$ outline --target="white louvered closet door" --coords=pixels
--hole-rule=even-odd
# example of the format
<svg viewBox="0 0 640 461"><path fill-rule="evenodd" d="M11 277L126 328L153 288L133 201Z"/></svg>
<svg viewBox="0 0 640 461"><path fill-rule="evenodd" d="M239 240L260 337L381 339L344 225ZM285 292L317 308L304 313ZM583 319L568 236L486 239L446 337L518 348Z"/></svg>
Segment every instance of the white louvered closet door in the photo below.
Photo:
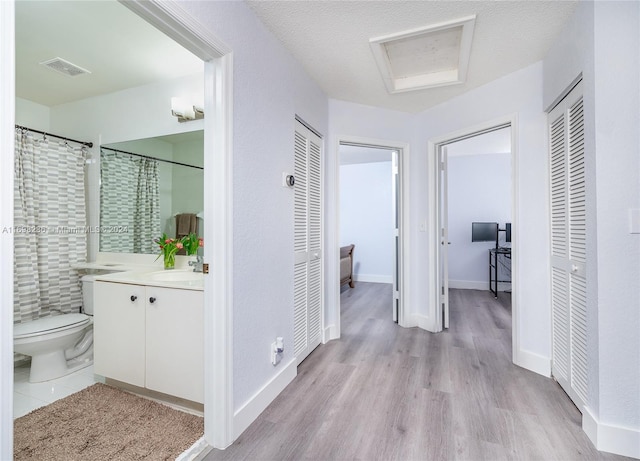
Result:
<svg viewBox="0 0 640 461"><path fill-rule="evenodd" d="M588 397L587 329L586 318L586 200L584 134L584 122L582 88L581 82L550 112L548 117L550 146L551 250L552 328L553 349L552 374L582 412Z"/></svg>
<svg viewBox="0 0 640 461"><path fill-rule="evenodd" d="M294 184L294 204L295 210L294 227L294 351L298 364L308 356L321 342L321 317L322 313L321 292L321 259L322 255L321 246L321 139L296 120L295 139Z"/></svg>

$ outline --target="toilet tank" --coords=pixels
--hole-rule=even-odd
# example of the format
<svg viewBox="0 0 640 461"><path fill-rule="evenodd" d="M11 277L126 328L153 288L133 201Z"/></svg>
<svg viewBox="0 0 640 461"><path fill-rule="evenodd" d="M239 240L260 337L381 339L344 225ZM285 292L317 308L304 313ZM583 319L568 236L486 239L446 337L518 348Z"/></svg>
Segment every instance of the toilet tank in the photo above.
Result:
<svg viewBox="0 0 640 461"><path fill-rule="evenodd" d="M88 315L93 315L93 288L96 275L85 275L81 277L82 287L82 312Z"/></svg>
<svg viewBox="0 0 640 461"><path fill-rule="evenodd" d="M114 270L97 270L93 269L90 274L86 274L81 276L82 304L82 313L93 316L94 311L93 298L93 292L94 284L96 276L107 274L120 271Z"/></svg>

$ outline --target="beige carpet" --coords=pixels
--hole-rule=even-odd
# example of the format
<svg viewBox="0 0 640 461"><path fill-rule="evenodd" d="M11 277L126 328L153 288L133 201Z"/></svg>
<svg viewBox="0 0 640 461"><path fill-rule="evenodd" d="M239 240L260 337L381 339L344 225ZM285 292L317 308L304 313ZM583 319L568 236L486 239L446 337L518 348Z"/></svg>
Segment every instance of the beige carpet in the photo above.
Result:
<svg viewBox="0 0 640 461"><path fill-rule="evenodd" d="M128 393L100 383L30 413L14 421L14 460L63 461L76 461L85 460L96 461L173 460L203 435L203 418L175 410L161 404Z"/></svg>

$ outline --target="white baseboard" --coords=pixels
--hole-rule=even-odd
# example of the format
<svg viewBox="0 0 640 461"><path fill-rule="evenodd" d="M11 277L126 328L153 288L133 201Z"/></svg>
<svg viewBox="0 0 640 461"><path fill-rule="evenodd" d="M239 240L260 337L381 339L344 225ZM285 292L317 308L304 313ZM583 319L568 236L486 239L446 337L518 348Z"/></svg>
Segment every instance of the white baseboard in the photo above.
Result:
<svg viewBox="0 0 640 461"><path fill-rule="evenodd" d="M323 334L323 344L325 344L330 341L335 339L339 339L336 326L332 324L325 327Z"/></svg>
<svg viewBox="0 0 640 461"><path fill-rule="evenodd" d="M454 289L472 289L476 290L489 291L489 281L476 281L454 280L449 280L448 284L449 288ZM511 284L504 282L498 282L498 291L503 291L511 289Z"/></svg>
<svg viewBox="0 0 640 461"><path fill-rule="evenodd" d="M297 375L297 361L293 359L281 369L279 373L263 386L260 390L235 412L233 423L234 440L238 438L247 427L251 424Z"/></svg>
<svg viewBox="0 0 640 461"><path fill-rule="evenodd" d="M551 359L532 352L521 349L515 353L518 355L515 358L514 363L519 366L526 369L546 377L551 377Z"/></svg>
<svg viewBox="0 0 640 461"><path fill-rule="evenodd" d="M596 448L597 450L624 456L640 459L640 430L617 426L609 425L601 422L593 415L588 407L584 407L582 422L582 428Z"/></svg>
<svg viewBox="0 0 640 461"><path fill-rule="evenodd" d="M203 455L211 451L212 447L208 445L203 436L190 447L182 453L176 458L176 461L194 461L198 459L203 459Z"/></svg>
<svg viewBox="0 0 640 461"><path fill-rule="evenodd" d="M420 314L413 314L409 316L405 316L405 327L418 327L424 330L433 331L433 327L430 317Z"/></svg>
<svg viewBox="0 0 640 461"><path fill-rule="evenodd" d="M354 274L353 279L357 282L381 283L389 283L389 284L393 283L393 277L390 275L386 275L364 274Z"/></svg>

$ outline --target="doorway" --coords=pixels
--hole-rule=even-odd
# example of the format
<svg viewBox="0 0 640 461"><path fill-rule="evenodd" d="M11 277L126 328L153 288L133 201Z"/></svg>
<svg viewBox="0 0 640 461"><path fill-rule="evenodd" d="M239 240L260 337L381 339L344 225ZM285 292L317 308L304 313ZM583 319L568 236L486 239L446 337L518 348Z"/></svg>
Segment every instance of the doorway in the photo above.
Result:
<svg viewBox="0 0 640 461"><path fill-rule="evenodd" d="M505 256L494 254L501 248L509 246L509 273L512 296L512 356L515 361L518 344L517 316L518 312L518 275L517 256L520 243L516 238L518 226L517 199L518 188L516 175L517 167L517 149L515 119L504 118L442 136L429 142L429 159L432 199L432 209L430 213L430 251L432 255L430 259L431 272L434 276L431 282L434 295L430 303L430 314L434 320L431 331L438 332L448 327L449 263L450 236L449 213L447 200L448 184L447 164L449 159L448 151L455 148L456 143L477 138L504 130L510 131L507 137L510 156L510 171L511 183L509 188L510 214L509 221L506 221L507 215L498 218L495 212L488 213L493 216L473 218L478 224L482 223L491 225L492 242L485 243L494 249L492 254L486 247L485 264L486 284L493 290L491 281L504 275L504 269L499 273L493 272L492 265L500 265L500 259ZM462 240L472 244L472 221L461 224L466 228L466 237L463 233ZM508 226L509 238L513 242L506 243ZM482 240L491 240L487 236Z"/></svg>
<svg viewBox="0 0 640 461"><path fill-rule="evenodd" d="M343 256L339 262L340 270L339 279L346 282L338 287L335 318L339 336L340 326L340 293L345 290L357 290L357 281L373 283L388 283L392 287L388 307L389 319L402 326L406 325L403 305L408 286L404 276L406 259L402 256L407 249L408 215L405 205L408 201L408 175L405 170L407 166L408 148L407 144L357 138L341 138L338 143L338 207L337 232Z"/></svg>
<svg viewBox="0 0 640 461"><path fill-rule="evenodd" d="M205 291L210 294L205 299L205 437L196 450L208 445L223 449L231 443L233 434L233 409L231 379L232 362L231 296L231 251L232 246L231 219L231 156L232 58L231 51L204 27L193 27L193 19L176 5L144 2L126 2L126 6L190 51L205 62L205 143L205 169L209 172L204 191L205 199L204 214L215 217L205 231L205 239L209 242L205 248L205 260L210 262L211 273L205 280ZM15 48L13 37L15 18L14 2L2 2L0 9L0 22L8 40L4 40L2 58L3 78L0 82L3 111L1 130L3 152L14 152L13 134L15 122L14 104L15 96L15 70L14 51L6 51ZM13 261L6 258L1 267L2 277L2 350L1 399L3 408L11 410L13 350L12 343ZM3 188L0 217L5 228L12 225L13 196L13 154L3 156L2 180ZM0 458L12 457L12 411L3 411L0 427L2 435ZM12 238L2 238L2 250L8 254L12 253Z"/></svg>

